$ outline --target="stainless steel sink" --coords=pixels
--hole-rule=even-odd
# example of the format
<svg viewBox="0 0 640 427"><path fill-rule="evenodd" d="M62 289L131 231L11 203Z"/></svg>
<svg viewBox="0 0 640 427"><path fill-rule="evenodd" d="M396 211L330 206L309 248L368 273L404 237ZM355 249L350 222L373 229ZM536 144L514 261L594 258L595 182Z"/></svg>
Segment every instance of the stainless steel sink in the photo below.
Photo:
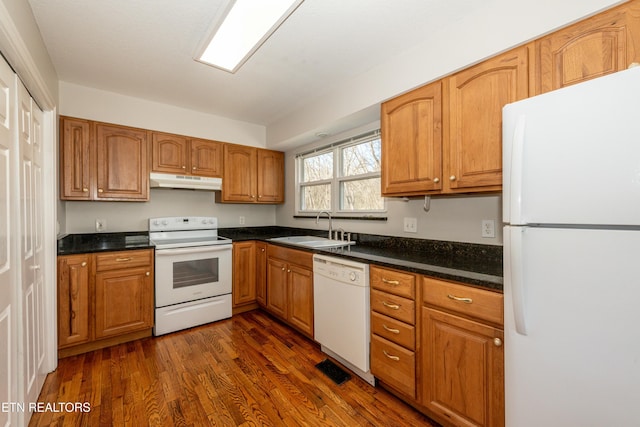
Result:
<svg viewBox="0 0 640 427"><path fill-rule="evenodd" d="M270 241L290 244L310 248L324 248L341 247L356 244L352 241L336 240L317 236L289 236L273 238L269 239Z"/></svg>

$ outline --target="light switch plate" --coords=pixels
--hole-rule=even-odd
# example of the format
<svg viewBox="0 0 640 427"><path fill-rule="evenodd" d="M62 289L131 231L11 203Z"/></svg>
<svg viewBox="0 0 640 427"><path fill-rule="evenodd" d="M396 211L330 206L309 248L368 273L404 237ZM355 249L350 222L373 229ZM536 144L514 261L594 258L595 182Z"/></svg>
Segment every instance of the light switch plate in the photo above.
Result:
<svg viewBox="0 0 640 427"><path fill-rule="evenodd" d="M405 217L404 220L404 231L406 232L413 233L417 233L417 218Z"/></svg>

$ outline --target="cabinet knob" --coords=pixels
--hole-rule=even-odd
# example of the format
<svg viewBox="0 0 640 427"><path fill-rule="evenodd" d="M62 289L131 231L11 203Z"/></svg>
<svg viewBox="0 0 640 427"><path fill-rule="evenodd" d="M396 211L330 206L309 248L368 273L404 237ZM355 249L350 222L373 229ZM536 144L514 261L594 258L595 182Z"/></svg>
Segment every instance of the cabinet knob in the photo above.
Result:
<svg viewBox="0 0 640 427"><path fill-rule="evenodd" d="M265 249L263 248L261 248L261 252L265 252Z"/></svg>
<svg viewBox="0 0 640 427"><path fill-rule="evenodd" d="M494 338L493 342L495 347L501 347L503 343L501 339L499 338Z"/></svg>
<svg viewBox="0 0 640 427"><path fill-rule="evenodd" d="M261 198L262 196L263 195L258 195L258 198Z"/></svg>
<svg viewBox="0 0 640 427"><path fill-rule="evenodd" d="M436 176L433 180L434 183L439 183L440 179L437 177Z"/></svg>
<svg viewBox="0 0 640 427"><path fill-rule="evenodd" d="M81 265L81 267L86 267L87 266L87 262L82 262Z"/></svg>
<svg viewBox="0 0 640 427"><path fill-rule="evenodd" d="M196 170L197 168L198 167L194 166L193 165L192 170Z"/></svg>
<svg viewBox="0 0 640 427"><path fill-rule="evenodd" d="M145 274L146 276L150 276L150 272L146 272Z"/></svg>
<svg viewBox="0 0 640 427"><path fill-rule="evenodd" d="M289 269L286 271L289 273L291 273L291 270Z"/></svg>
<svg viewBox="0 0 640 427"><path fill-rule="evenodd" d="M88 188L83 188L82 191L84 192L88 192L89 191Z"/></svg>
<svg viewBox="0 0 640 427"><path fill-rule="evenodd" d="M253 195L249 196L253 199L255 198L255 195Z"/></svg>
<svg viewBox="0 0 640 427"><path fill-rule="evenodd" d="M182 169L186 169L186 165L184 165L183 164Z"/></svg>
<svg viewBox="0 0 640 427"><path fill-rule="evenodd" d="M98 193L103 193L104 191L104 190L100 188L96 191L98 191Z"/></svg>
<svg viewBox="0 0 640 427"><path fill-rule="evenodd" d="M456 176L455 175L451 175L449 179L451 180L449 181L454 181L456 180Z"/></svg>
<svg viewBox="0 0 640 427"><path fill-rule="evenodd" d="M285 271L285 267L282 267L282 271Z"/></svg>

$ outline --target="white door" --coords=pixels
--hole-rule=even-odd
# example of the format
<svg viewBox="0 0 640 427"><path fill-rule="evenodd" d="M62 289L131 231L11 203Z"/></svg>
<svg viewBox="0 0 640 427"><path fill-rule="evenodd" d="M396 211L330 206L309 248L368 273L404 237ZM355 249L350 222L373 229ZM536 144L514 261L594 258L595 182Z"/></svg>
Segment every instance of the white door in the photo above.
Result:
<svg viewBox="0 0 640 427"><path fill-rule="evenodd" d="M16 331L17 317L17 306L16 302L19 277L16 249L19 235L14 231L17 218L18 207L12 201L17 200L18 171L14 169L15 162L14 158L17 154L17 149L14 131L15 123L14 117L15 93L15 75L5 61L0 59L0 344L0 402L17 402L18 356L17 342L18 338ZM11 411L0 411L0 425L5 426L18 425L17 414Z"/></svg>
<svg viewBox="0 0 640 427"><path fill-rule="evenodd" d="M41 131L42 113L38 113L38 121L34 120L34 111L39 111L33 102L24 86L18 80L17 99L18 136L20 151L20 172L21 183L20 187L21 213L21 271L22 275L20 297L21 304L22 346L23 379L22 390L24 402L36 402L44 380L42 372L42 364L44 360L44 341L42 320L45 310L43 295L42 264L44 255L42 249L42 208L41 204L42 190L42 135L34 136L34 129Z"/></svg>

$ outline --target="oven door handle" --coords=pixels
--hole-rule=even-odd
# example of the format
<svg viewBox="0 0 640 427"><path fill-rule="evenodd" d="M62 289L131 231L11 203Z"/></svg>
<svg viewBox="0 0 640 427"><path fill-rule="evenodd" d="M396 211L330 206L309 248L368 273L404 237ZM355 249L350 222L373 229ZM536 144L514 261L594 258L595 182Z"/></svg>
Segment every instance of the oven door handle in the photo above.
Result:
<svg viewBox="0 0 640 427"><path fill-rule="evenodd" d="M230 251L232 249L231 245L214 245L210 246L203 246L191 248L162 249L156 249L156 256L167 256L188 254L209 253L213 252Z"/></svg>

